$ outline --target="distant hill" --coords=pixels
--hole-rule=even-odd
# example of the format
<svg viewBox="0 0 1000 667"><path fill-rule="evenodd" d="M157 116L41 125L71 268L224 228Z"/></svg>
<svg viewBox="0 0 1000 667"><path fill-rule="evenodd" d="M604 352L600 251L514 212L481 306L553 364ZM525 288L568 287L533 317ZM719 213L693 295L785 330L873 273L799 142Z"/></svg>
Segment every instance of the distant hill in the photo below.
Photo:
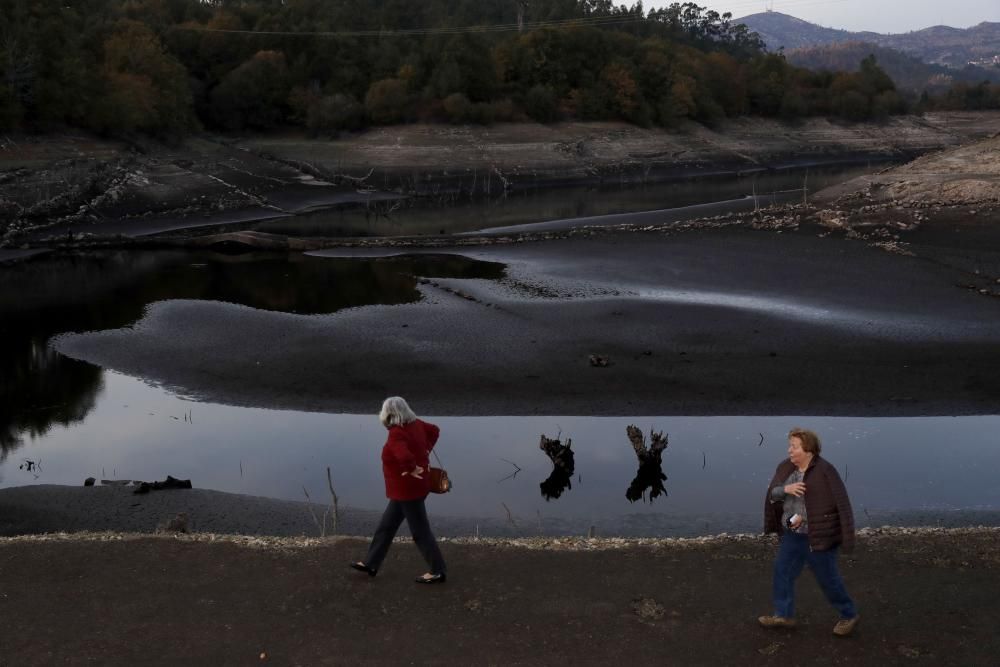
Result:
<svg viewBox="0 0 1000 667"><path fill-rule="evenodd" d="M751 15L733 20L734 24L744 23L762 38L770 50L803 48L849 41L860 41L875 42L868 37L876 37L877 33L863 33L827 28L778 12L771 11Z"/></svg>
<svg viewBox="0 0 1000 667"><path fill-rule="evenodd" d="M926 90L933 93L944 90L953 83L961 81L976 83L986 80L1000 81L1000 68L986 69L969 65L961 69L955 69L928 63L913 55L867 42L850 41L826 44L812 47L791 49L785 52L788 61L797 66L819 70L856 72L862 59L873 54L878 63L901 89L919 92Z"/></svg>
<svg viewBox="0 0 1000 667"><path fill-rule="evenodd" d="M925 62L960 69L971 63L986 67L1000 66L1000 23L985 22L967 29L937 26L907 33L886 35L872 32L853 32L822 27L779 12L764 12L737 19L732 23L743 23L759 34L771 50L805 48L845 42L864 42L898 50L916 57Z"/></svg>

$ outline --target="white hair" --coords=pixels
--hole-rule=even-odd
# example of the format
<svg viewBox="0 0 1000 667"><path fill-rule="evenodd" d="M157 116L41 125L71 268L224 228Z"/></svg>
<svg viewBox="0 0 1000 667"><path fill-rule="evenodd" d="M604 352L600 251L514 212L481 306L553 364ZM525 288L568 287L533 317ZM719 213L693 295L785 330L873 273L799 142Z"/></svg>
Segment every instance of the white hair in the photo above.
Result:
<svg viewBox="0 0 1000 667"><path fill-rule="evenodd" d="M404 399L398 396L394 396L386 399L383 403L379 416L381 423L387 428L396 425L403 425L414 421L418 418Z"/></svg>

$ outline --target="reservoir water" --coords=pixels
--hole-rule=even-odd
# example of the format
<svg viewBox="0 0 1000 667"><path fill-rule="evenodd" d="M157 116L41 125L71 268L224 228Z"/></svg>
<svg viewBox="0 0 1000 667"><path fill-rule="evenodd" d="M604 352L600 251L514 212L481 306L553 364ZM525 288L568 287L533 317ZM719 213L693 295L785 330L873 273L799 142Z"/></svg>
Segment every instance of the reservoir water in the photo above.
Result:
<svg viewBox="0 0 1000 667"><path fill-rule="evenodd" d="M238 407L200 402L143 381L62 356L48 345L60 333L132 327L150 304L175 298L234 303L258 309L323 316L345 309L419 301L419 277L498 280L505 276L505 265L452 255L407 255L377 258L328 258L291 254L149 250L50 253L0 267L0 486L50 483L80 485L85 478L153 480L169 475L191 479L196 487L296 500L325 498L327 465L343 505L379 510L384 498L378 454L385 434L374 415L327 414ZM441 426L440 458L456 482L454 492L431 500L434 513L466 519L465 527L486 519L517 533L579 533L594 525L605 535L684 535L759 529L765 487L778 461L785 456L785 433L794 426L812 427L824 438L824 454L845 477L860 525L891 523L959 525L997 520L1000 504L1000 416L896 418L865 418L809 416L671 417L638 414L601 418L577 415L464 417L424 415ZM444 211L413 207L365 219L362 212L326 212L250 226L282 233L434 234L442 225L453 231L718 201L750 193L778 192L804 182L802 172L722 182L673 185L671 197L656 189L522 194L496 203L459 203ZM662 459L663 494L648 486L636 496L638 461L626 434L628 425L669 435ZM542 436L572 440L574 474L552 480L553 464L538 446ZM813 179L841 180L851 175L841 168Z"/></svg>

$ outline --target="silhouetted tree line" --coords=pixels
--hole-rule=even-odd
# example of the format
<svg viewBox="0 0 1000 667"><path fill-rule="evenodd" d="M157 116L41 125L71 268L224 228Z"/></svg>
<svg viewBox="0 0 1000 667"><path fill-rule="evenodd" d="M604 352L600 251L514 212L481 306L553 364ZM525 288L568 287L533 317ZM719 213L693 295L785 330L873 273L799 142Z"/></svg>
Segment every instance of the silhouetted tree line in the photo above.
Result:
<svg viewBox="0 0 1000 667"><path fill-rule="evenodd" d="M945 92L933 95L923 92L917 105L918 111L957 110L1000 110L1000 84L984 81L977 84L962 82L955 83Z"/></svg>
<svg viewBox="0 0 1000 667"><path fill-rule="evenodd" d="M982 81L1000 82L1000 68L994 67L985 68L969 64L960 70L926 62L913 55L871 43L850 41L789 50L785 52L787 59L794 65L811 69L836 71L855 71L863 58L869 55L876 56L880 67L891 77L898 88L915 99L925 89L931 94L941 93L954 83L961 82L976 84Z"/></svg>
<svg viewBox="0 0 1000 667"><path fill-rule="evenodd" d="M646 12L641 4L615 6L608 0L91 0L0 0L0 128L42 129L63 123L109 133L142 132L177 137L200 127L237 131L299 126L318 134L410 121L491 123L529 118L540 121L620 119L643 125L669 126L687 118L706 122L747 114L791 118L829 114L857 121L904 111L892 80L870 59L855 73L814 72L789 65L781 54L766 53L758 36L724 15L688 2ZM523 31L455 30L462 27L508 25L524 22ZM342 34L411 30L411 35ZM331 32L339 35L291 35L287 32ZM574 25L543 25L573 19Z"/></svg>

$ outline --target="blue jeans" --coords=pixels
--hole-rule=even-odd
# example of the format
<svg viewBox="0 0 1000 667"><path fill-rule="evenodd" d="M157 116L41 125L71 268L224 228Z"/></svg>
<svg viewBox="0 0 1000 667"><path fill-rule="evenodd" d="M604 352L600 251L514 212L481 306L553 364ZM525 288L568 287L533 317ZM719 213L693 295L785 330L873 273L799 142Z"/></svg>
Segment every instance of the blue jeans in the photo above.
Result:
<svg viewBox="0 0 1000 667"><path fill-rule="evenodd" d="M855 606L847 592L837 566L838 547L825 551L810 551L808 535L787 532L781 535L778 554L774 565L773 596L775 615L787 618L794 618L794 592L795 582L807 562L829 603L840 613L842 619L853 619L857 614Z"/></svg>

